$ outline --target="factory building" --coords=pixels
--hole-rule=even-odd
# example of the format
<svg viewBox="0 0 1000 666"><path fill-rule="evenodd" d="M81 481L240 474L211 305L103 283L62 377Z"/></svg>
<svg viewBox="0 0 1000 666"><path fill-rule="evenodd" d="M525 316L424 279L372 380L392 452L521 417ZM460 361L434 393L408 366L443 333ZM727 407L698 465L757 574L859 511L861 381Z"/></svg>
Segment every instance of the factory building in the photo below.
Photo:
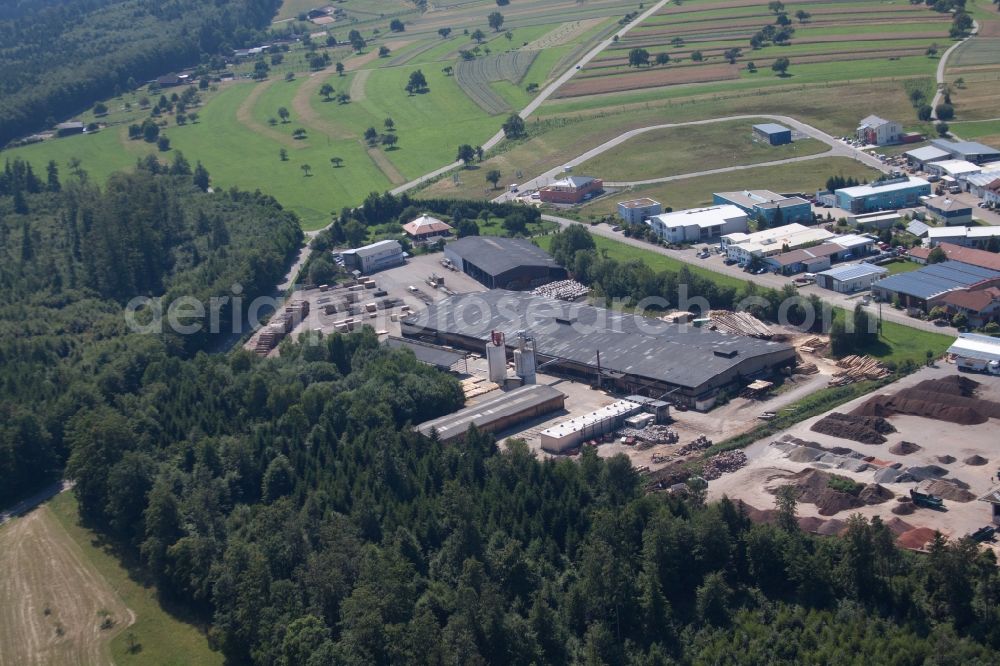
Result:
<svg viewBox="0 0 1000 666"><path fill-rule="evenodd" d="M923 146L903 153L909 166L916 169L925 170L928 165L935 162L951 159L951 153L935 146Z"/></svg>
<svg viewBox="0 0 1000 666"><path fill-rule="evenodd" d="M773 146L788 144L792 143L792 134L790 129L775 123L753 124L752 129L753 137L757 140L763 141Z"/></svg>
<svg viewBox="0 0 1000 666"><path fill-rule="evenodd" d="M445 246L444 255L456 267L491 289L529 290L544 284L567 278L566 270L557 264L548 253L526 239L480 236L471 236L453 241Z"/></svg>
<svg viewBox="0 0 1000 666"><path fill-rule="evenodd" d="M927 163L924 170L928 173L942 177L950 176L953 179L958 179L981 173L982 167L965 160L949 159Z"/></svg>
<svg viewBox="0 0 1000 666"><path fill-rule="evenodd" d="M389 268L405 264L405 255L399 242L395 240L384 240L359 248L342 251L345 269L358 271L363 274L368 274Z"/></svg>
<svg viewBox="0 0 1000 666"><path fill-rule="evenodd" d="M659 237L668 242L678 244L703 242L716 239L726 234L748 231L748 218L743 210L733 205L723 205L706 208L685 210L662 214L652 217L650 223L653 230Z"/></svg>
<svg viewBox="0 0 1000 666"><path fill-rule="evenodd" d="M595 438L618 429L624 424L625 419L641 411L643 405L629 400L620 400L589 413L568 420L541 431L540 435L541 447L551 453L561 453L573 448L585 440Z"/></svg>
<svg viewBox="0 0 1000 666"><path fill-rule="evenodd" d="M456 442L464 437L472 425L482 432L498 433L530 420L563 409L566 396L558 390L549 386L537 384L529 384L507 391L494 391L484 400L474 405L466 407L452 414L419 424L415 429L426 437L435 433L439 441L446 444Z"/></svg>
<svg viewBox="0 0 1000 666"><path fill-rule="evenodd" d="M839 189L835 191L837 207L852 213L859 213L883 210L891 210L918 205L920 197L931 195L931 184L924 179L902 176L874 182L870 184Z"/></svg>
<svg viewBox="0 0 1000 666"><path fill-rule="evenodd" d="M929 144L950 154L953 159L963 160L977 164L982 164L1000 160L1000 150L975 141L953 141L946 139L932 139Z"/></svg>
<svg viewBox="0 0 1000 666"><path fill-rule="evenodd" d="M871 115L861 120L856 130L856 139L866 145L882 146L902 142L902 126L898 122L884 119L874 115Z"/></svg>
<svg viewBox="0 0 1000 666"><path fill-rule="evenodd" d="M795 363L795 350L791 345L668 323L631 314L507 290L493 290L471 296L455 296L433 303L426 311L401 319L402 335L483 354L494 330L504 333L508 340L515 340L519 331L527 331L533 339L539 367L605 388L657 398L670 394L670 400L709 410L718 392L749 378L762 377Z"/></svg>
<svg viewBox="0 0 1000 666"><path fill-rule="evenodd" d="M640 198L618 203L618 213L620 218L625 222L629 224L642 224L648 219L662 213L662 207L661 203L650 198Z"/></svg>
<svg viewBox="0 0 1000 666"><path fill-rule="evenodd" d="M800 197L789 197L766 190L744 190L740 191L713 193L713 204L719 205L726 204L734 205L740 208L750 216L756 219L765 219L768 226L781 226L785 224L806 222L810 224L813 220L811 205L807 200Z"/></svg>

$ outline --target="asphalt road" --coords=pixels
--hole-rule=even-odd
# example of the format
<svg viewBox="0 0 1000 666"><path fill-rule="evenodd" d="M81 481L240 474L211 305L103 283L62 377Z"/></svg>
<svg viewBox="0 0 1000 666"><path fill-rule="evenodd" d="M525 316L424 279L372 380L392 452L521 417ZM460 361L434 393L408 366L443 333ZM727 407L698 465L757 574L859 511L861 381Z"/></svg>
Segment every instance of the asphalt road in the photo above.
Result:
<svg viewBox="0 0 1000 666"><path fill-rule="evenodd" d="M617 182L605 182L609 187L626 187L674 181L702 176L777 165L820 158L847 157L884 172L888 172L891 168L871 155L851 146L816 128L789 116L766 114L737 115L679 123L660 124L627 131L536 177L518 186L522 192L539 188L562 176L566 167L575 167L642 134L657 130L741 120L767 119L782 123L802 134L821 141L831 147L828 152L762 163L734 166L637 181ZM498 202L509 201L518 195L506 192L493 199Z"/></svg>
<svg viewBox="0 0 1000 666"><path fill-rule="evenodd" d="M792 282L790 278L769 273L751 276L735 265L729 267L723 263L723 256L714 254L708 259L697 258L695 249L681 250L673 250L638 239L625 237L621 232L614 232L605 223L587 227L592 234L609 238L628 245L657 253L691 265L699 267L746 282L751 280L761 286L779 289ZM954 328L947 326L937 326L929 322L909 317L902 312L883 304L881 316L884 320L923 330L939 333L958 335ZM799 293L806 296L815 294L824 301L834 306L852 310L860 300L862 293L847 295L820 288L815 285L809 285L797 288ZM555 222L563 227L573 224L580 224L575 220L549 215L542 215L543 220ZM873 303L866 308L874 315L878 315L878 305Z"/></svg>

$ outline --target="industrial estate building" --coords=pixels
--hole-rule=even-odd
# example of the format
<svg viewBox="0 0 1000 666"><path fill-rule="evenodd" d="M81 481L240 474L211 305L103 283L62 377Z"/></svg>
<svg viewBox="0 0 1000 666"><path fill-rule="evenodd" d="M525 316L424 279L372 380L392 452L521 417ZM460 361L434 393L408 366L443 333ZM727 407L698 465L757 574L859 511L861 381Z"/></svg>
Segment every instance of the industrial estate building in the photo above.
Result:
<svg viewBox="0 0 1000 666"><path fill-rule="evenodd" d="M888 274L888 269L870 263L860 263L839 266L816 274L816 282L818 286L840 293L851 293L869 289L875 282Z"/></svg>
<svg viewBox="0 0 1000 666"><path fill-rule="evenodd" d="M985 251L961 246L950 243L941 243L937 246L944 252L946 259L989 269L1000 271L1000 254ZM931 248L912 248L907 255L915 263L926 264Z"/></svg>
<svg viewBox="0 0 1000 666"><path fill-rule="evenodd" d="M753 233L736 233L724 235L721 239L721 245L729 257L740 262L748 262L755 256L765 257L782 252L820 243L832 239L835 234L818 227L807 227L798 223L794 223Z"/></svg>
<svg viewBox="0 0 1000 666"><path fill-rule="evenodd" d="M953 159L963 160L977 164L982 164L1000 160L1000 150L975 141L953 141L946 139L934 139L929 142L934 147L946 151Z"/></svg>
<svg viewBox="0 0 1000 666"><path fill-rule="evenodd" d="M992 368L991 372L1000 372L1000 339L989 336L962 332L946 352L955 356L956 364L960 369L975 370L986 370ZM995 518L998 513L994 512Z"/></svg>
<svg viewBox="0 0 1000 666"><path fill-rule="evenodd" d="M484 400L474 405L466 407L452 414L428 421L416 426L416 430L427 436L435 434L442 443L451 443L463 438L473 424L479 431L492 433L501 432L531 419L563 409L566 396L554 387L538 384L527 384L509 391L494 391Z"/></svg>
<svg viewBox="0 0 1000 666"><path fill-rule="evenodd" d="M723 205L708 208L692 209L657 215L651 218L650 223L652 229L662 239L671 243L694 243L717 239L725 234L748 231L748 218L743 210L733 205Z"/></svg>
<svg viewBox="0 0 1000 666"><path fill-rule="evenodd" d="M927 163L924 169L927 173L941 177L949 176L954 179L965 177L980 173L983 168L967 160L949 159Z"/></svg>
<svg viewBox="0 0 1000 666"><path fill-rule="evenodd" d="M568 176L543 187L538 190L540 200L545 203L562 204L578 204L590 198L603 191L603 180L584 176Z"/></svg>
<svg viewBox="0 0 1000 666"><path fill-rule="evenodd" d="M864 185L837 189L835 193L838 208L854 213L904 208L919 205L920 197L931 195L931 184L924 179L901 176L894 178L889 178Z"/></svg>
<svg viewBox="0 0 1000 666"><path fill-rule="evenodd" d="M870 115L861 120L856 130L856 139L864 144L882 146L901 142L903 133L901 123L884 119L874 115Z"/></svg>
<svg viewBox="0 0 1000 666"><path fill-rule="evenodd" d="M897 298L901 305L928 311L939 303L942 297L949 292L977 285L981 288L1000 285L1000 272L956 261L946 261L930 265L914 271L892 275L874 283L872 287L873 294L882 301L891 301Z"/></svg>
<svg viewBox="0 0 1000 666"><path fill-rule="evenodd" d="M827 242L764 257L763 264L774 272L789 275L805 272L816 272L828 269L833 263L870 254L874 246L875 240L867 236L850 234L841 236L835 236Z"/></svg>
<svg viewBox="0 0 1000 666"><path fill-rule="evenodd" d="M618 213L620 218L628 224L642 224L648 219L662 213L662 206L659 202L649 198L641 198L618 203Z"/></svg>
<svg viewBox="0 0 1000 666"><path fill-rule="evenodd" d="M938 221L948 226L967 225L972 223L972 206L947 196L937 196L925 200L924 205L929 215Z"/></svg>
<svg viewBox="0 0 1000 666"><path fill-rule="evenodd" d="M778 226L791 223L813 222L813 214L809 201L797 196L789 197L766 190L744 190L742 191L713 193L713 204L719 205L726 204L737 206L753 218L766 220L769 226Z"/></svg>
<svg viewBox="0 0 1000 666"><path fill-rule="evenodd" d="M489 288L520 290L528 290L549 282L565 279L567 275L566 270L560 266L543 250L526 239L470 236L452 242L445 246L444 254L453 265Z"/></svg>
<svg viewBox="0 0 1000 666"><path fill-rule="evenodd" d="M949 243L962 246L982 249L987 247L992 242L1000 242L1000 227L994 226L955 226L951 227L930 227L927 232L927 241L932 248L941 243Z"/></svg>
<svg viewBox="0 0 1000 666"><path fill-rule="evenodd" d="M792 143L792 133L790 129L775 123L764 123L752 125L752 131L754 138L764 141L773 146L788 144Z"/></svg>
<svg viewBox="0 0 1000 666"><path fill-rule="evenodd" d="M389 268L405 264L405 255L399 242L395 240L384 240L359 248L342 251L345 269L358 271L363 274L368 274Z"/></svg>
<svg viewBox="0 0 1000 666"><path fill-rule="evenodd" d="M788 344L715 332L590 306L505 290L493 290L476 295L472 304L464 296L453 296L429 305L427 312L401 319L403 336L483 353L494 331L504 332L506 339L514 340L519 331L526 331L533 337L539 366L607 388L657 398L669 394L672 401L710 410L718 391L743 381L764 376L795 363L795 349Z"/></svg>
<svg viewBox="0 0 1000 666"><path fill-rule="evenodd" d="M923 170L931 163L939 161L951 159L951 153L945 150L931 145L911 150L904 153L908 164L911 167Z"/></svg>

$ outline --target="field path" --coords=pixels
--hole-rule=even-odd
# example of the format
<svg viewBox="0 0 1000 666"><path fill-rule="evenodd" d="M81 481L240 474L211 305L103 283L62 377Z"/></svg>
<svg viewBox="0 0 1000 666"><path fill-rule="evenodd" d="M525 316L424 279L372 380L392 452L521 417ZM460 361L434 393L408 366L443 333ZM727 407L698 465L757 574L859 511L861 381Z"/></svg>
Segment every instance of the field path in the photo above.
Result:
<svg viewBox="0 0 1000 666"><path fill-rule="evenodd" d="M382 150L373 147L367 149L367 153L374 163L393 184L405 183L406 179L391 162Z"/></svg>
<svg viewBox="0 0 1000 666"><path fill-rule="evenodd" d="M268 80L260 83L256 83L254 88L237 110L237 118L238 122L254 132L267 137L277 142L294 149L302 148L308 145L307 141L297 141L290 136L284 134L264 124L257 121L253 118L252 111L259 97L273 84L275 80Z"/></svg>
<svg viewBox="0 0 1000 666"><path fill-rule="evenodd" d="M0 530L0 666L80 665L111 664L109 645L111 639L135 621L135 616L81 552L47 507L41 507L21 518L12 521ZM101 630L102 612L115 624L108 629Z"/></svg>
<svg viewBox="0 0 1000 666"><path fill-rule="evenodd" d="M352 102L358 102L363 101L366 97L365 87L372 70L370 68L358 71L351 83L348 94L350 95Z"/></svg>
<svg viewBox="0 0 1000 666"><path fill-rule="evenodd" d="M936 72L937 90L931 104L931 120L937 120L936 109L943 97L943 88L945 84L945 74L948 58L957 48L968 40L974 38L978 32L980 27L977 21L973 20L973 27L968 36L949 47L940 58Z"/></svg>
<svg viewBox="0 0 1000 666"><path fill-rule="evenodd" d="M326 135L332 139L350 139L357 137L345 128L322 117L311 105L311 99L319 94L319 90L330 75L335 73L334 66L310 74L307 80L300 86L292 100L291 105L293 110L302 123ZM338 105L336 101L322 102L328 105Z"/></svg>

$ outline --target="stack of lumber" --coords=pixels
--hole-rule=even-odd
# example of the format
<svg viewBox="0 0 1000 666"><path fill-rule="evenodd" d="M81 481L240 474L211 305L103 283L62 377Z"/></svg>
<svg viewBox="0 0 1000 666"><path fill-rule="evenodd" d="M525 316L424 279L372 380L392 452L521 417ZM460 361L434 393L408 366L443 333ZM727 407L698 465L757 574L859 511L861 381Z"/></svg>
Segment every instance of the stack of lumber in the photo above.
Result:
<svg viewBox="0 0 1000 666"><path fill-rule="evenodd" d="M795 371L794 369L795 374L804 374L809 375L818 373L818 367L813 363L808 363L806 364L800 364L796 366Z"/></svg>
<svg viewBox="0 0 1000 666"><path fill-rule="evenodd" d="M589 288L574 280L562 280L539 286L532 291L533 295L548 297L568 301L574 301L584 296L589 292Z"/></svg>
<svg viewBox="0 0 1000 666"><path fill-rule="evenodd" d="M885 366L875 359L867 356L850 355L838 361L837 366L842 369L834 374L834 378L830 382L830 386L842 386L859 381L885 378L891 373Z"/></svg>
<svg viewBox="0 0 1000 666"><path fill-rule="evenodd" d="M770 339L774 334L765 323L748 313L718 310L708 313L712 323L712 328L733 334L764 339Z"/></svg>
<svg viewBox="0 0 1000 666"><path fill-rule="evenodd" d="M812 337L802 342L799 348L802 351L808 353L814 353L827 345L826 341L817 337Z"/></svg>
<svg viewBox="0 0 1000 666"><path fill-rule="evenodd" d="M465 398L467 400L484 394L496 390L500 388L499 384L494 383L478 377L473 377L462 380L460 384Z"/></svg>

